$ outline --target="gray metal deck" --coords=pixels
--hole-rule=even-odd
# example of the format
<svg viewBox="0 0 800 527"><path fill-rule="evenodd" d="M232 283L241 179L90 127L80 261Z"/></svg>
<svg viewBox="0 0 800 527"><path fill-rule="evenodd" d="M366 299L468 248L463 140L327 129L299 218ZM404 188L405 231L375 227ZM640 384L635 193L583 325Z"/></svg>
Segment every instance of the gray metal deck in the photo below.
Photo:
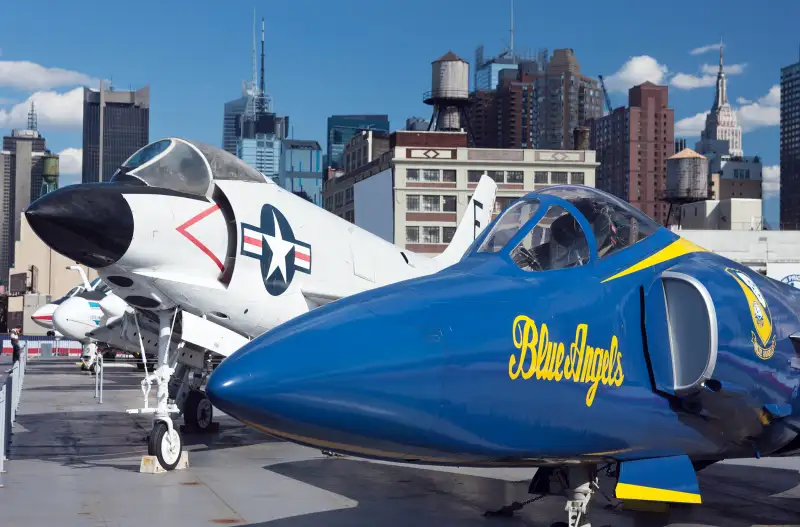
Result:
<svg viewBox="0 0 800 527"><path fill-rule="evenodd" d="M103 405L94 400L94 379L77 368L74 359L30 359L4 487L0 489L0 527L120 527L150 525L169 527L216 525L268 525L272 527L431 526L545 526L564 519L563 500L549 497L525 508L513 519L483 518L482 511L527 498L528 470L435 469L321 456L320 452L269 438L223 416L221 433L209 437L188 437L190 469L152 476L138 473L140 456L146 453L145 437L150 427L149 417L127 415L123 409L139 406L141 373L130 365L107 363ZM598 526L711 526L800 525L800 460L794 459L718 464L701 472L704 506L672 506L668 515L605 509L602 496L592 501L592 524Z"/></svg>

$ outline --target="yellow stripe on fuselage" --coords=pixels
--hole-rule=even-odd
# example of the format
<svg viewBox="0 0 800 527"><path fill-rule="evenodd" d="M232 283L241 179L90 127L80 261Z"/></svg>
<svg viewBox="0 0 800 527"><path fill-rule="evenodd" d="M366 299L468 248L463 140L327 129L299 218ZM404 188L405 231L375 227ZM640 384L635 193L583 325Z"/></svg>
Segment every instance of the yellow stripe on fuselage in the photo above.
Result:
<svg viewBox="0 0 800 527"><path fill-rule="evenodd" d="M696 252L707 252L707 250L688 241L680 237L679 239L652 255L642 260L622 271L604 280L603 283L616 279L659 264L684 255Z"/></svg>
<svg viewBox="0 0 800 527"><path fill-rule="evenodd" d="M625 500L624 499L645 501L702 504L701 494L683 492L623 483L618 483L616 487L616 498Z"/></svg>

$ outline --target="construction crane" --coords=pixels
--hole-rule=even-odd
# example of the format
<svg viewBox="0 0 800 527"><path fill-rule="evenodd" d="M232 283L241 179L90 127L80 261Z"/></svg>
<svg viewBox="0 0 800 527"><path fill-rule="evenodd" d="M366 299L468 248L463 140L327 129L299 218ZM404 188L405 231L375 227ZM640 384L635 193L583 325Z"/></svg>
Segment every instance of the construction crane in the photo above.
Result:
<svg viewBox="0 0 800 527"><path fill-rule="evenodd" d="M599 75L599 79L600 83L603 93L605 101L606 106L609 114L611 114L613 110L611 103L610 98L606 89L603 76Z"/></svg>

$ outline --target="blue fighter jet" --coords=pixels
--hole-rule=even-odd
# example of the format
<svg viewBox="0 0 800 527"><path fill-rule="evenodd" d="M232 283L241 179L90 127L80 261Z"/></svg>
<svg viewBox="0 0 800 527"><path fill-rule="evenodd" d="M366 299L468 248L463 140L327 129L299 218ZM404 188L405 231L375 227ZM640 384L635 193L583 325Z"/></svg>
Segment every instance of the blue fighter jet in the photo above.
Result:
<svg viewBox="0 0 800 527"><path fill-rule="evenodd" d="M603 468L615 476L617 499L701 503L696 471L726 458L794 455L800 451L800 406L797 402L800 368L800 291L689 243L621 200L590 187L560 186L532 192L509 207L480 235L460 262L431 276L405 281L345 298L289 321L246 345L218 367L208 383L207 391L214 405L247 424L279 438L341 454L387 460L449 465L539 467L529 488L533 494L559 494L567 497L568 526L580 526Z"/></svg>

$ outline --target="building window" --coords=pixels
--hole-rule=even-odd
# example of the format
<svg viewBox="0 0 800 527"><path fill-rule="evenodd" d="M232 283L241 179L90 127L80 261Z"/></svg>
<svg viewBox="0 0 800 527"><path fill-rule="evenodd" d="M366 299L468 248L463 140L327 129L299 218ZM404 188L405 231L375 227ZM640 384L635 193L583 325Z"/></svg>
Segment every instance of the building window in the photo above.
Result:
<svg viewBox="0 0 800 527"><path fill-rule="evenodd" d="M457 210L456 200L456 196L442 196L442 208L443 212L456 212Z"/></svg>
<svg viewBox="0 0 800 527"><path fill-rule="evenodd" d="M436 244L440 243L440 228L437 226L424 226L422 229L422 243L431 244Z"/></svg>
<svg viewBox="0 0 800 527"><path fill-rule="evenodd" d="M484 171L476 170L469 170L468 173L468 183L478 183L484 173Z"/></svg>
<svg viewBox="0 0 800 527"><path fill-rule="evenodd" d="M423 181L428 182L440 182L440 173L438 169L424 169L422 172L423 177Z"/></svg>
<svg viewBox="0 0 800 527"><path fill-rule="evenodd" d="M488 171L488 176L493 179L496 183L504 183L504 171Z"/></svg>
<svg viewBox="0 0 800 527"><path fill-rule="evenodd" d="M448 244L452 241L457 227L442 227L442 242Z"/></svg>
<svg viewBox="0 0 800 527"><path fill-rule="evenodd" d="M425 212L439 212L441 209L441 195L426 195L422 197L422 210Z"/></svg>
<svg viewBox="0 0 800 527"><path fill-rule="evenodd" d="M420 239L420 228L417 226L406 226L406 243L419 243Z"/></svg>
<svg viewBox="0 0 800 527"><path fill-rule="evenodd" d="M420 180L419 175L419 169L407 169L406 175L407 181L418 181Z"/></svg>
<svg viewBox="0 0 800 527"><path fill-rule="evenodd" d="M443 182L454 183L456 182L456 170L443 170L442 173L442 180Z"/></svg>
<svg viewBox="0 0 800 527"><path fill-rule="evenodd" d="M540 184L544 184L548 183L548 172L538 171L536 171L534 177L534 183Z"/></svg>
<svg viewBox="0 0 800 527"><path fill-rule="evenodd" d="M354 196L353 187L350 187L345 190L345 203L352 203L354 199Z"/></svg>
<svg viewBox="0 0 800 527"><path fill-rule="evenodd" d="M583 185L584 183L584 173L582 172L572 172L570 176L571 176L571 183L574 184Z"/></svg>
<svg viewBox="0 0 800 527"><path fill-rule="evenodd" d="M344 219L352 223L354 223L354 210L349 210L344 213Z"/></svg>
<svg viewBox="0 0 800 527"><path fill-rule="evenodd" d="M508 171L506 179L507 183L519 184L523 184L523 171Z"/></svg>
<svg viewBox="0 0 800 527"><path fill-rule="evenodd" d="M407 195L407 211L415 212L420 210L420 196L416 195Z"/></svg>
<svg viewBox="0 0 800 527"><path fill-rule="evenodd" d="M325 199L325 206L326 210L330 211L332 210L333 200L330 196Z"/></svg>
<svg viewBox="0 0 800 527"><path fill-rule="evenodd" d="M568 176L567 172L553 172L552 175L552 183L555 184L567 184L568 182Z"/></svg>
<svg viewBox="0 0 800 527"><path fill-rule="evenodd" d="M344 194L341 192L337 192L335 195L335 207L341 207L343 204L343 200Z"/></svg>

